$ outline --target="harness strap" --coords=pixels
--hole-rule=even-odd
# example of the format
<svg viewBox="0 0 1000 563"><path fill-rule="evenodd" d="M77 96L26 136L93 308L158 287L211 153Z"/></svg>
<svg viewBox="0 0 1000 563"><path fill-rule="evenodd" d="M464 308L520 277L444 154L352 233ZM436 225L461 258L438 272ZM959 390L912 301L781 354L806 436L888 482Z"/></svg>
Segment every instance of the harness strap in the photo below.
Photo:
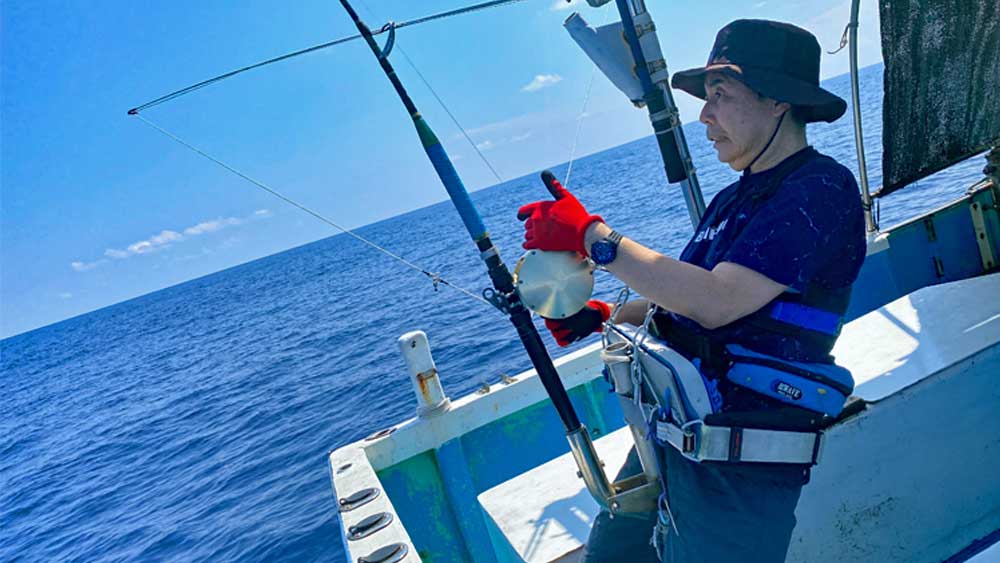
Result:
<svg viewBox="0 0 1000 563"><path fill-rule="evenodd" d="M804 292L786 291L764 308L746 317L746 322L766 331L793 336L812 341L821 349L831 349L842 327L844 314L848 308L852 288L826 289L810 282Z"/></svg>
<svg viewBox="0 0 1000 563"><path fill-rule="evenodd" d="M693 461L748 462L812 465L818 462L823 434L812 430L777 430L745 427L756 426L754 422L743 419L728 420L722 424L707 424L702 418L680 419L683 423L676 423L677 415L674 411L673 393L686 394L706 382L689 378L682 382L683 376L694 365L688 365L686 370L676 362L686 361L674 350L669 351L677 357L670 361L666 360L663 349L654 351L641 344L636 347L632 360L642 376L642 384L648 385L650 389L659 389L663 396L646 395L656 404L643 404L640 410L629 397L622 400L627 422L635 428L642 429L647 437L664 448L668 444ZM629 338L628 333L613 326L606 331L609 337ZM660 466L661 478L665 474ZM819 415L809 414L814 419ZM652 361L644 363L647 358Z"/></svg>
<svg viewBox="0 0 1000 563"><path fill-rule="evenodd" d="M771 308L770 318L783 323L797 326L817 332L834 335L838 334L841 326L841 315L830 311L826 311L797 303L778 301Z"/></svg>
<svg viewBox="0 0 1000 563"><path fill-rule="evenodd" d="M665 341L673 348L690 360L700 359L703 367L708 368L707 373L713 377L719 377L725 373L729 366L729 362L726 358L724 343L718 339L713 339L689 329L677 321L668 312L661 312L654 317L654 325L657 337Z"/></svg>
<svg viewBox="0 0 1000 563"><path fill-rule="evenodd" d="M826 298L826 304L843 303L832 310L818 307L809 299L797 294L787 292L759 311L747 316L743 322L767 332L792 337L817 349L831 350L843 324L843 315L850 292L841 291L844 295ZM725 347L728 342L726 337L703 334L679 322L668 313L662 312L654 318L657 335L690 359L700 358L717 374L724 374L729 364L725 354ZM811 295L819 295L820 291L810 291Z"/></svg>
<svg viewBox="0 0 1000 563"><path fill-rule="evenodd" d="M801 432L708 425L699 420L680 426L668 421L657 421L655 427L657 440L661 443L668 443L692 461L749 462L798 464L815 465L819 460L822 444L822 432Z"/></svg>

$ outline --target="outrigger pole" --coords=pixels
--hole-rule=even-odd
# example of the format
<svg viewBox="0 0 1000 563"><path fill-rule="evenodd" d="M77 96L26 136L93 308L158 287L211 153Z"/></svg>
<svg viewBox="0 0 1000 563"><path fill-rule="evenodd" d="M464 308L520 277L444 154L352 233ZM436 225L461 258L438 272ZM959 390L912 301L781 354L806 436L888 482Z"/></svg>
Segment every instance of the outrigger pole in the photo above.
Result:
<svg viewBox="0 0 1000 563"><path fill-rule="evenodd" d="M850 20L848 25L849 39L850 74L852 91L852 110L854 122L854 128L861 187L861 194L867 235L872 236L878 232L878 226L873 218L872 207L872 197L870 193L865 154L862 126L862 119L860 106L857 33L858 29L860 0L852 0Z"/></svg>
<svg viewBox="0 0 1000 563"><path fill-rule="evenodd" d="M412 119L421 143L437 174L446 189L468 232L475 243L488 270L495 292L485 292L488 300L508 315L568 433L580 432L582 426L565 389L531 318L531 314L521 301L510 272L491 241L480 216L444 148L412 101L388 59L388 52L391 48L392 32L386 50L381 49L375 41L372 32L360 18L347 0L340 1L375 56Z"/></svg>
<svg viewBox="0 0 1000 563"><path fill-rule="evenodd" d="M647 22L643 25L636 25L628 0L615 0L625 36L635 63L634 69L642 88L644 98L669 183L681 183L682 192L693 228L697 228L705 209L705 204L683 131L678 112L670 89L666 64L660 50L652 19L648 16L643 0L632 0L636 15ZM640 36L647 36L646 45L649 52L644 52ZM587 0L595 7L608 0Z"/></svg>

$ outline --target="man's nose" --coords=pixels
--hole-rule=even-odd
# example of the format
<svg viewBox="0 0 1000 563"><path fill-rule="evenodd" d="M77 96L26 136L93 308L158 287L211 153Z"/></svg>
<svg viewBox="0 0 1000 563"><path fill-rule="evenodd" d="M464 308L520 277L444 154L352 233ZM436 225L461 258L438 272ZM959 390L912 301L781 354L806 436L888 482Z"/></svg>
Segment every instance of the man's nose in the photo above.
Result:
<svg viewBox="0 0 1000 563"><path fill-rule="evenodd" d="M714 112L710 108L710 103L705 103L702 108L699 117L699 121L707 125L713 124L715 120L714 117Z"/></svg>

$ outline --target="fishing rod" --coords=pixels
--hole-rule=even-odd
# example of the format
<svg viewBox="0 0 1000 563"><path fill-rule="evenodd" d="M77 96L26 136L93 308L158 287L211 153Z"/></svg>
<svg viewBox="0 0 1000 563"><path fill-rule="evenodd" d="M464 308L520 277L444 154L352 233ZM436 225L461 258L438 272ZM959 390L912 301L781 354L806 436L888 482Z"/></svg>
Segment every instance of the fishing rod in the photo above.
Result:
<svg viewBox="0 0 1000 563"><path fill-rule="evenodd" d="M388 59L393 44L390 39L384 49L379 47L367 25L363 22L347 0L339 0L357 27L410 115L421 143L438 176L449 195L488 269L494 288L484 290L483 295L497 308L508 315L544 387L564 426L570 449L579 470L578 474L595 500L613 514L654 511L659 491L659 482L644 475L642 479L631 478L611 483L598 456L587 428L580 422L550 357L531 318L531 313L515 285L513 277L492 242L480 216L444 148L416 107ZM542 174L543 183L554 198L560 195L553 175L547 171Z"/></svg>
<svg viewBox="0 0 1000 563"><path fill-rule="evenodd" d="M412 101L388 59L391 41L384 50L377 45L369 28L361 20L347 0L340 1L370 48L412 119L424 149L486 264L495 291L485 290L484 295L499 309L508 315L537 373L565 428L570 448L587 488L596 500L614 512L631 502L615 492L602 467L587 429L580 422L552 361L532 321L530 312L522 301L514 285L513 277L490 239L482 220L445 150ZM552 195L557 196L550 174L543 174L543 180Z"/></svg>
<svg viewBox="0 0 1000 563"><path fill-rule="evenodd" d="M508 315L544 386L568 434L579 433L583 428L537 330L532 321L530 312L521 300L515 287L513 277L490 238L485 226L466 189L443 146L415 105L388 59L392 44L388 41L386 49L382 49L375 41L373 33L361 19L347 0L339 0L376 58L410 116L425 152L460 216L487 267L495 291L486 290L483 295L499 309Z"/></svg>

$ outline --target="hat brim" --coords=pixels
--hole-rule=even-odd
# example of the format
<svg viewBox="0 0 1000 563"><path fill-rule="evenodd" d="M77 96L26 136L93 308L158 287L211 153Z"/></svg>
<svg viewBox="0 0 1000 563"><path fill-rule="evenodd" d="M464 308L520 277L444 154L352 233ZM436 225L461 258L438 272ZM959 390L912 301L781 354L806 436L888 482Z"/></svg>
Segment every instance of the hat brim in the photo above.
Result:
<svg viewBox="0 0 1000 563"><path fill-rule="evenodd" d="M709 72L717 72L738 80L751 89L765 96L796 106L798 115L806 122L834 122L846 112L846 101L821 87L796 79L769 69L757 68L751 66L723 63L682 71L674 74L670 85L705 101L706 97L704 79Z"/></svg>

